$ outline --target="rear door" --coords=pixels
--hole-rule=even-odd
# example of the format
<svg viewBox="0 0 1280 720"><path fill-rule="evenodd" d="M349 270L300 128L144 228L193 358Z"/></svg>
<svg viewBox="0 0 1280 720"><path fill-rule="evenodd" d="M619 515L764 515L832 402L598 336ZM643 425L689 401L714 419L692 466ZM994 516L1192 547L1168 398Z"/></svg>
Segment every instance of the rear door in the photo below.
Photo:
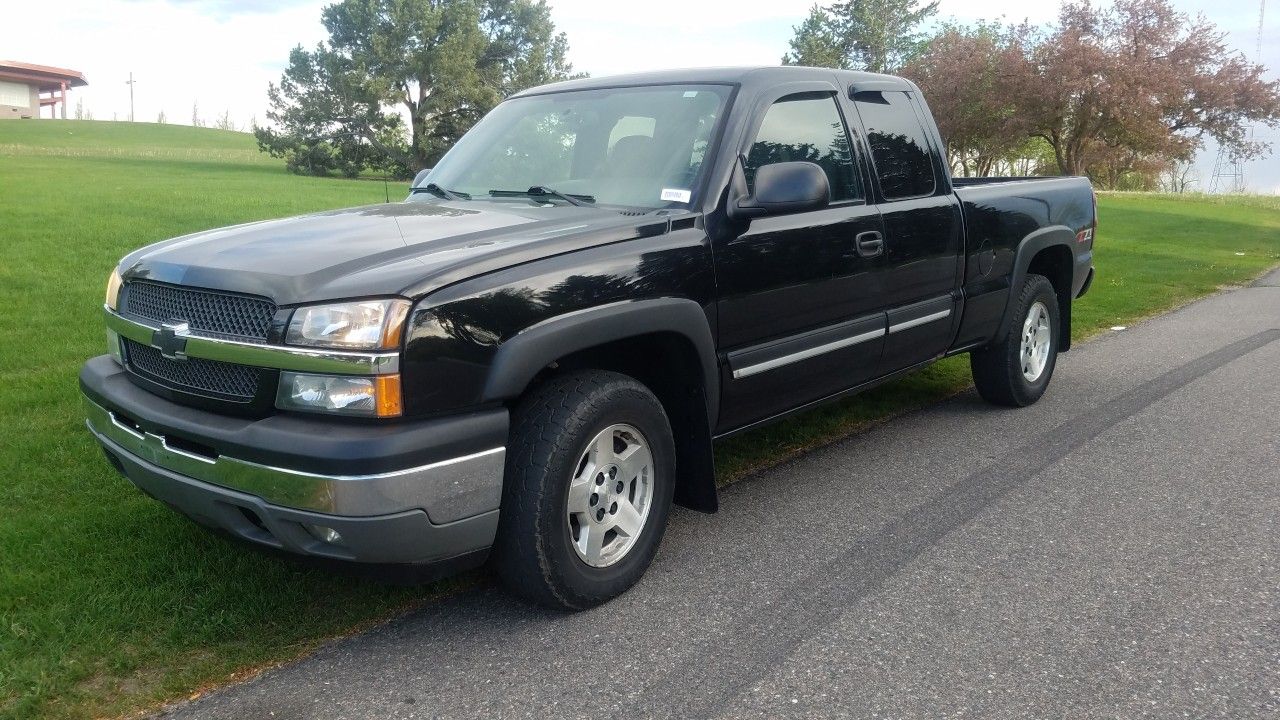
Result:
<svg viewBox="0 0 1280 720"><path fill-rule="evenodd" d="M885 269L882 301L888 312L888 332L878 374L887 374L939 356L949 347L958 319L958 281L961 270L963 243L961 209L949 184L949 176L942 164L942 154L925 119L927 111L909 91L856 92L851 103L864 128L874 170L877 199L885 228Z"/></svg>
<svg viewBox="0 0 1280 720"><path fill-rule="evenodd" d="M859 253L859 239L865 246L883 235L883 225L874 204L869 204L857 146L849 134L836 97L836 88L822 83L805 83L803 87L782 87L758 101L742 148L749 188L753 189L755 171L764 164L799 160L817 163L827 174L832 193L831 206L816 211L753 219L742 234L721 240L713 247L720 297L718 311L720 346L727 352L720 431L758 421L871 379L878 366L885 326L876 274L880 266L873 252L869 258Z"/></svg>

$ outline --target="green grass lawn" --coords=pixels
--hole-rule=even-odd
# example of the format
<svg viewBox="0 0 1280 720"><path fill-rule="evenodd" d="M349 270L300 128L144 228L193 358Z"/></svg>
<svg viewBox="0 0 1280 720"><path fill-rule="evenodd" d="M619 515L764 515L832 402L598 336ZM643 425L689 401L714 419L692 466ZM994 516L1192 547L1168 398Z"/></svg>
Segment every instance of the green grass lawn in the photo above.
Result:
<svg viewBox="0 0 1280 720"><path fill-rule="evenodd" d="M83 426L75 377L83 360L104 351L99 309L108 270L127 250L181 233L239 222L383 200L382 182L300 178L286 174L280 163L260 155L247 135L205 129L121 123L0 122L0 285L5 303L0 308L0 469L0 717L111 715L185 695L254 667L294 657L320 642L432 598L469 579L422 588L398 588L307 567L246 549L199 528L141 495L111 470ZM1117 195L1103 197L1097 260L1101 273L1090 295L1076 307L1076 333L1083 338L1113 324L1128 323L1226 285L1243 282L1280 261L1280 207L1266 199L1233 200ZM969 384L966 361L958 357L874 392L726 442L717 451L724 482L880 419L953 393ZM401 183L389 190L393 200L404 195Z"/></svg>

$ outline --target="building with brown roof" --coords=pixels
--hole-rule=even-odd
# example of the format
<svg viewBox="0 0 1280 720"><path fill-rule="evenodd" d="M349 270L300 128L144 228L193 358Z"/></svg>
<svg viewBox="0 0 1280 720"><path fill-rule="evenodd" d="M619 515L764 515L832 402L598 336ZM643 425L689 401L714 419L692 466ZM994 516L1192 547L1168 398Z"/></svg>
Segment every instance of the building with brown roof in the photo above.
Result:
<svg viewBox="0 0 1280 720"><path fill-rule="evenodd" d="M0 119L15 118L41 118L41 108L50 106L50 117L57 117L60 108L60 115L64 120L67 115L67 93L70 88L86 86L87 82L82 73L74 70L12 61L0 61Z"/></svg>

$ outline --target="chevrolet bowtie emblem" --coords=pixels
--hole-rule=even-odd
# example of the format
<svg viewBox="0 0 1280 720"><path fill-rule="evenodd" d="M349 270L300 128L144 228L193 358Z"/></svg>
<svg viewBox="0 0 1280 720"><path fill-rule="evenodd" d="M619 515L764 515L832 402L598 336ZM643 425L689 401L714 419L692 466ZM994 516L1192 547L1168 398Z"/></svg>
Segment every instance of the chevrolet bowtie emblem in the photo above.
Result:
<svg viewBox="0 0 1280 720"><path fill-rule="evenodd" d="M160 328L154 332L151 345L159 350L163 357L172 360L186 360L185 350L187 338L190 334L189 324L185 322L175 322L163 323Z"/></svg>

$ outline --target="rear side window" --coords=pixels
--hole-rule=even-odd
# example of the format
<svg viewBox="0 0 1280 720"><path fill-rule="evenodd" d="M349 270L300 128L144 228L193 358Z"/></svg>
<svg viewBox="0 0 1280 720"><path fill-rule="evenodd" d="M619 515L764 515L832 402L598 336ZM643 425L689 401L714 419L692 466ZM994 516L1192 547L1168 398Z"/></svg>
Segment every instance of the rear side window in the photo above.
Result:
<svg viewBox="0 0 1280 720"><path fill-rule="evenodd" d="M883 194L889 200L932 195L936 187L933 165L925 132L905 92L859 93L856 98L856 105L866 130L868 142Z"/></svg>
<svg viewBox="0 0 1280 720"><path fill-rule="evenodd" d="M753 192L756 171L763 165L782 162L807 161L819 165L828 177L833 202L864 197L852 160L850 141L833 96L806 94L786 97L774 103L766 113L756 138L749 151L745 170L749 188Z"/></svg>

